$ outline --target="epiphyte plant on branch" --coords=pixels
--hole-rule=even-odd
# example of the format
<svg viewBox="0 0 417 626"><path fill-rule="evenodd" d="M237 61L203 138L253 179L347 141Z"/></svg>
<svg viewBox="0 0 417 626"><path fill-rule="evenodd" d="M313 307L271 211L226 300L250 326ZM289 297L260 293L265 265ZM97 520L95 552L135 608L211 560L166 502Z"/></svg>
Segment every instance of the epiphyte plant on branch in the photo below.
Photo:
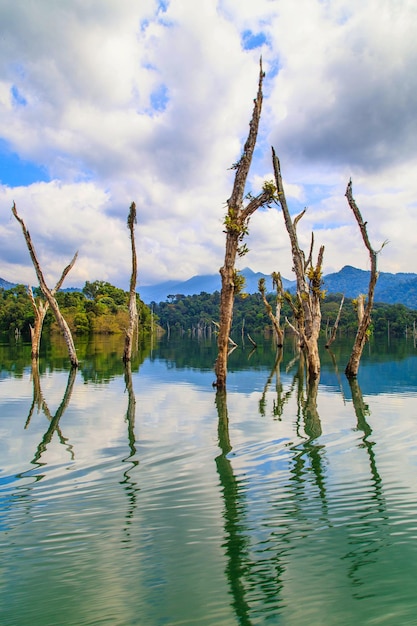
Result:
<svg viewBox="0 0 417 626"><path fill-rule="evenodd" d="M272 157L276 188L276 198L281 207L287 232L290 239L294 272L296 276L296 302L294 303L291 298L287 296L297 321L296 331L299 336L301 347L306 355L308 378L309 382L318 379L320 375L320 362L318 344L321 322L321 301L325 295L322 289L322 268L324 252L324 246L320 247L316 263L313 265L313 258L314 236L312 235L309 254L306 261L305 255L299 244L297 232L297 224L305 213L306 208L292 220L286 199L279 160L273 147L272 150Z"/></svg>
<svg viewBox="0 0 417 626"><path fill-rule="evenodd" d="M233 313L234 298L236 294L243 287L239 282L239 275L235 268L236 257L245 255L248 249L243 241L248 232L248 225L251 215L260 207L270 205L274 199L275 187L272 182L265 183L261 193L256 196L245 196L245 187L256 143L262 107L263 96L262 87L265 75L262 68L262 60L260 60L260 66L257 96L254 101L254 106L249 128L249 132L240 160L231 167L236 171L232 193L227 202L227 211L224 221L226 239L224 263L220 270L221 280L220 309L220 317L218 337L218 354L215 365L216 380L214 384L219 389L225 389L226 385L228 350ZM245 207L244 203L245 199L249 200Z"/></svg>

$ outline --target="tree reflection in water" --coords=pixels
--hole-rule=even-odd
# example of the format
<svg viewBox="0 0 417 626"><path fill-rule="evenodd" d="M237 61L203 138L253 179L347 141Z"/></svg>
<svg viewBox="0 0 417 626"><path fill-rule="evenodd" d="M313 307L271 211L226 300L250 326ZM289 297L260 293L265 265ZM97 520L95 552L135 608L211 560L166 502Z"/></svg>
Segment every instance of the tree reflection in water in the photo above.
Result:
<svg viewBox="0 0 417 626"><path fill-rule="evenodd" d="M69 404L73 389L77 373L75 368L70 368L66 388L61 402L54 416L52 415L42 393L40 379L38 361L33 358L32 363L33 400L25 426L27 428L30 422L35 406L42 410L45 415L50 422L49 426L37 448L35 455L31 462L33 465L42 465L41 458L52 438L55 431L57 433L60 443L65 446L70 455L72 461L74 458L74 452L72 447L62 433L59 422Z"/></svg>
<svg viewBox="0 0 417 626"><path fill-rule="evenodd" d="M251 622L249 616L249 605L246 599L246 592L244 584L244 577L247 572L248 554L248 547L250 543L250 537L244 534L242 518L244 514L244 496L243 487L235 477L231 463L227 456L232 449L229 436L229 424L226 391L225 389L216 391L216 406L218 414L218 443L222 453L215 459L223 494L224 504L225 552L227 560L226 571L226 576L229 583L233 599L233 607L240 624L249 626Z"/></svg>
<svg viewBox="0 0 417 626"><path fill-rule="evenodd" d="M377 562L377 552L389 541L388 522L381 477L378 473L373 443L369 439L372 431L366 419L370 412L355 378L349 381L356 418L356 428L364 433L358 448L365 450L369 463L369 476L365 479L366 499L360 503L361 509L357 511L355 498L347 494L347 502L340 504L340 491L329 483L328 463L318 408L319 383L317 379L308 384L305 373L305 364L301 353L298 361L297 370L285 390L280 377L281 354L277 354L277 358L265 384L259 404L259 413L264 418L267 412L267 395L275 376L276 384L271 417L285 419L285 408L291 396L295 393L296 409L295 427L300 441L295 445L287 446L291 453L289 460L289 477L285 484L277 483L275 491L270 484L265 488L255 475L249 475L242 481L236 477L229 454L233 448L230 438L226 391L217 391L215 400L218 417L218 445L222 453L215 459L224 501L224 547L227 563L225 572L233 600L232 605L239 623L248 625L258 620L258 610L265 617L265 608L269 607L268 616L284 614L286 607L286 586L290 585L289 566L294 567L293 559L300 548L300 531L308 545L313 536L326 542L328 550L333 548L341 570L336 574L347 577L354 599L362 599L359 589L367 582L365 572L370 563ZM346 519L340 523L340 505ZM358 522L365 530L358 533ZM276 518L276 526L270 524L272 518ZM368 537L367 526L373 537ZM318 545L311 550L321 550Z"/></svg>
<svg viewBox="0 0 417 626"><path fill-rule="evenodd" d="M127 423L127 430L129 450L129 454L121 462L129 464L123 474L123 479L120 484L124 486L128 500L128 505L125 517L125 524L123 530L125 535L124 544L129 546L131 542L130 528L134 520L134 513L137 507L137 495L140 489L132 476L134 469L139 465L139 461L135 458L136 452L135 422L136 402L133 386L131 366L131 360L125 364L125 370L124 377L126 389L128 396L128 405L125 419Z"/></svg>
<svg viewBox="0 0 417 626"><path fill-rule="evenodd" d="M369 406L365 402L357 378L350 378L349 382L357 423L356 428L364 433L361 446L365 450L368 457L370 474L370 491L366 498L366 507L361 507L362 502L357 503L361 511L359 517L362 527L370 530L361 537L353 531L350 541L352 548L345 556L351 563L348 574L355 589L354 595L359 598L363 597L357 588L363 586L366 581L364 572L361 577L361 572L372 563L377 563L377 553L386 548L391 542L389 526L389 518L383 490L383 483L377 468L373 442L369 440L372 430L366 419L370 414Z"/></svg>

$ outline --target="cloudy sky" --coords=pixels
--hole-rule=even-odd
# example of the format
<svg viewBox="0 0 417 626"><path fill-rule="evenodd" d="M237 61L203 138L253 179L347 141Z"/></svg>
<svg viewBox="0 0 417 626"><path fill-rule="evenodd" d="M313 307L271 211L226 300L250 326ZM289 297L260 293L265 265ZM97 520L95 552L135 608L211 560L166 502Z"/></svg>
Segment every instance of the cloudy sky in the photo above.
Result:
<svg viewBox="0 0 417 626"><path fill-rule="evenodd" d="M275 147L281 162L288 202L294 215L309 207L299 226L300 241L307 247L313 229L317 244L326 244L324 273L337 271L347 263L368 270L369 261L344 195L349 177L375 249L389 239L379 258L380 271L417 271L417 256L414 249L417 232L417 44L415 33L417 6L414 0L139 0L45 0L29 1L0 0L0 277L10 281L37 283L20 228L10 211L14 201L31 234L48 283L52 286L77 249L80 255L65 285L82 286L86 280L104 280L128 289L131 265L129 234L126 223L130 203L135 200L138 212L136 235L139 261L139 287L168 279L187 279L196 274L217 272L224 259L223 217L234 179L230 167L241 155L257 87L260 54L266 71L263 114L256 152L247 189L259 193L263 180L272 178L271 145ZM240 264L265 273L277 271L292 279L290 250L281 212L276 208L258 211L251 220L247 243L250 251Z"/></svg>

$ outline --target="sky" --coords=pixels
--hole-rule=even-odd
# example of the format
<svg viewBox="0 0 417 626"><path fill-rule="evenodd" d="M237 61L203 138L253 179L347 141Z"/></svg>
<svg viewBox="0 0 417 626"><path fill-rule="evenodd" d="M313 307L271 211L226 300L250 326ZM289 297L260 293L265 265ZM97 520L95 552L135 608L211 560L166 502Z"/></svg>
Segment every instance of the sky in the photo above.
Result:
<svg viewBox="0 0 417 626"><path fill-rule="evenodd" d="M417 230L417 3L413 0L193 0L26 0L0 0L0 277L12 282L36 284L36 277L19 224L10 212L13 201L29 230L47 283L53 286L76 251L80 254L64 285L82 287L86 281L103 280L128 290L131 270L131 253L127 217L132 200L137 206L138 287L171 279L185 280L195 275L216 273L223 263L225 240L223 221L233 184L233 164L239 159L247 133L258 83L260 56L265 70L263 109L256 150L246 191L259 194L264 180L272 180L271 145L280 159L287 200L293 216L308 208L297 228L301 245L308 250L312 230L317 247L325 244L324 274L336 271L347 265L369 270L369 257L345 197L346 185L352 177L353 193L365 221L373 248L378 249L388 240L378 258L381 272L417 272L415 245ZM289 241L279 206L258 210L251 219L247 241L249 252L237 265L267 274L278 270L285 278L294 279Z"/></svg>

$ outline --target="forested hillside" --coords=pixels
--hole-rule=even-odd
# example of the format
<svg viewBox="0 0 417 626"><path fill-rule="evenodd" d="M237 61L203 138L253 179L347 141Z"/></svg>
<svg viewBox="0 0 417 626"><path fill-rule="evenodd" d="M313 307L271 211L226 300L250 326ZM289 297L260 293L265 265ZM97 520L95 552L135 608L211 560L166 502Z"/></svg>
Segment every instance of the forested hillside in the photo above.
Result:
<svg viewBox="0 0 417 626"><path fill-rule="evenodd" d="M123 333L128 323L128 293L104 281L87 282L82 290L69 290L58 292L57 297L61 310L75 334L99 333L105 334ZM171 295L165 302L153 303L148 308L138 296L139 323L142 330L149 331L152 317L165 331L206 332L210 329L215 330L213 321L218 321L220 293L217 291L212 294L204 292L197 295ZM33 324L34 316L25 286L19 285L10 289L0 288L0 332L14 332L16 328L21 332L29 334L29 324ZM271 323L267 315L259 293L237 296L235 303L232 336L238 338L243 331L247 333L272 332ZM373 313L373 332L377 334L390 332L392 336L400 336L412 330L417 318L417 311L408 308L402 304L376 303ZM342 296L330 294L322 302L322 326L323 332L333 326ZM353 300L347 298L343 307L339 329L342 334L354 334L357 328L356 313ZM56 330L55 322L52 314L48 313L45 320L45 330ZM286 316L291 320L292 314L288 304L284 304L282 318L283 324ZM269 294L268 299L274 307L274 297Z"/></svg>
<svg viewBox="0 0 417 626"><path fill-rule="evenodd" d="M150 286L139 286L139 291L144 302L149 303L153 301L158 302L165 301L169 295L181 294L186 296L197 295L202 292L211 293L220 290L220 278L218 273L210 275L197 276L185 281L169 281ZM375 294L377 302L400 303L408 307L417 309L417 275L413 273L397 273L379 272L378 280L376 285ZM342 293L348 298L355 298L362 293L367 293L370 273L366 271L350 266L344 266L341 270L335 273L324 275L323 280L323 287L328 294ZM245 279L245 292L252 294L257 293L259 278L265 278L267 291L272 289L271 275L253 272L250 268L244 268L241 273ZM295 289L295 281L283 278L283 288L293 293Z"/></svg>
<svg viewBox="0 0 417 626"><path fill-rule="evenodd" d="M60 308L72 332L76 334L83 334L94 333L105 334L124 333L129 321L128 303L129 297L128 293L106 282L99 281L91 282L87 281L82 291L72 290L60 291L55 295ZM0 332L13 332L18 331L29 334L29 325L33 325L34 314L26 288L22 284L9 289L0 288ZM140 331L149 331L151 327L151 311L137 296ZM44 324L44 331L53 331L58 329L52 313L48 311ZM40 295L39 291L35 289L35 294Z"/></svg>
<svg viewBox="0 0 417 626"><path fill-rule="evenodd" d="M411 308L417 309L417 275L413 273L395 273L379 272L375 290L375 295L376 301L391 304L401 303ZM370 272L349 266L345 266L338 272L324 276L323 283L323 288L329 293L344 293L347 298L355 298L361 293L367 293Z"/></svg>
<svg viewBox="0 0 417 626"><path fill-rule="evenodd" d="M220 295L218 291L213 294L203 293L196 295L186 296L180 295L172 296L165 302L151 304L160 324L166 331L182 331L194 333L209 332L209 328L214 329L213 321L218 321ZM251 294L244 297L240 296L236 297L232 330L232 338L237 338L241 335L242 331L251 333L264 332L272 332L272 325L266 313L260 294ZM409 309L401 304L390 305L383 303L376 303L372 317L373 323L372 332L377 334L390 332L390 336L400 336L412 331L414 325L417 320L417 311ZM341 299L341 295L328 295L322 303L322 330L331 330L335 322ZM340 333L347 334L355 334L357 327L357 318L354 299L345 299L339 326ZM284 303L282 315L282 324L286 317L292 319L292 313L288 304ZM270 295L268 299L274 307L274 297Z"/></svg>

